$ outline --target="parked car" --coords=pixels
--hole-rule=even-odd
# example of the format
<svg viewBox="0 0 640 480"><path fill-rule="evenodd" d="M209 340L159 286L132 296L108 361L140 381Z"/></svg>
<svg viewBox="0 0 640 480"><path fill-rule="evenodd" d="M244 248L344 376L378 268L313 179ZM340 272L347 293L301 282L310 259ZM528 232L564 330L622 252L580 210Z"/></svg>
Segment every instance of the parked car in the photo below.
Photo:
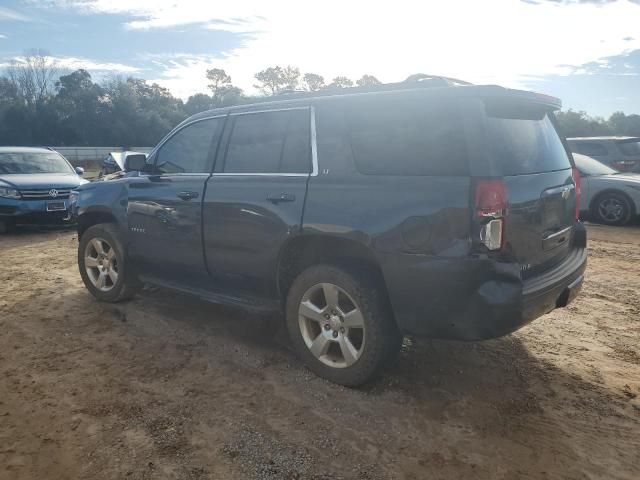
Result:
<svg viewBox="0 0 640 480"><path fill-rule="evenodd" d="M581 288L586 262L586 231L577 218L579 191L571 157L556 130L553 115L561 102L551 97L492 86L458 86L444 79L411 86L405 84L311 95L289 95L277 101L212 110L190 117L166 136L148 157L130 156L124 178L80 186L72 202L78 220L80 273L88 290L100 301L116 302L133 296L144 282L180 290L213 301L261 312L283 312L291 341L302 360L317 374L345 386L365 383L399 351L403 334L474 341L506 335L549 311L569 304Z"/></svg>
<svg viewBox="0 0 640 480"><path fill-rule="evenodd" d="M577 153L591 157L619 171L629 171L640 172L640 137L627 137L606 136L602 137L592 137L572 138L566 139L572 152Z"/></svg>
<svg viewBox="0 0 640 480"><path fill-rule="evenodd" d="M88 182L80 177L85 172L79 167L74 169L64 157L55 151L45 148L17 147L0 147L0 233L3 233L17 224L35 223L46 224L55 224L64 222L70 219L68 198L71 190Z"/></svg>
<svg viewBox="0 0 640 480"><path fill-rule="evenodd" d="M634 173L622 173L590 157L579 154L573 154L576 166L580 172L582 181L581 213L601 223L612 225L624 225L630 222L640 211L640 174Z"/></svg>
<svg viewBox="0 0 640 480"><path fill-rule="evenodd" d="M129 155L137 155L144 154L140 152L130 151L123 151L121 152L111 152L107 155L103 161L101 169L99 173L99 178L108 175L124 171L124 166L126 159Z"/></svg>

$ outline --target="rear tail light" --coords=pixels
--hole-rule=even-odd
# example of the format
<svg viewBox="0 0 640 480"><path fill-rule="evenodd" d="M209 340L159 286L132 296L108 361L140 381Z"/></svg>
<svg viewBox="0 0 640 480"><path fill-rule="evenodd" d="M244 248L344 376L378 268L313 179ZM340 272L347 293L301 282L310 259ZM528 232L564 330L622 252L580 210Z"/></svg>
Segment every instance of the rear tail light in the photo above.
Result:
<svg viewBox="0 0 640 480"><path fill-rule="evenodd" d="M499 179L479 179L476 184L474 196L475 200L474 208L476 221L480 222L479 240L488 250L499 250L503 245L505 220L504 216L507 208L507 196L506 187L503 180Z"/></svg>
<svg viewBox="0 0 640 480"><path fill-rule="evenodd" d="M580 216L581 192L581 183L580 172L576 167L572 167L572 176L574 181L575 187L575 195L576 204L575 217L578 221Z"/></svg>

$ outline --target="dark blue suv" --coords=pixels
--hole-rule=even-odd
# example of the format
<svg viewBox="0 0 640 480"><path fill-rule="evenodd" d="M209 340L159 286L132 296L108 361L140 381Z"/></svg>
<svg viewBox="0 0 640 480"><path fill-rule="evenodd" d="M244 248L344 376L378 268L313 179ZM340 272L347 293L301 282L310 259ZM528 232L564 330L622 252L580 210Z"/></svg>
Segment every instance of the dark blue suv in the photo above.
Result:
<svg viewBox="0 0 640 480"><path fill-rule="evenodd" d="M582 284L586 261L586 233L578 218L579 180L565 142L557 133L553 111L561 107L557 98L492 86L463 86L450 80L437 78L419 85L402 84L308 95L292 94L273 101L208 111L191 117L173 130L148 156L129 157L124 178L80 186L73 206L79 229L78 269L89 291L99 300L116 302L131 296L146 282L194 294L205 299L262 312L282 312L295 350L312 371L339 384L356 385L366 381L398 352L404 334L473 341L505 335L574 298Z"/></svg>
<svg viewBox="0 0 640 480"><path fill-rule="evenodd" d="M69 205L70 191L87 182L80 177L84 171L80 168L74 169L64 157L55 151L45 148L19 147L0 147L0 234L17 224L26 223L55 224L70 220Z"/></svg>

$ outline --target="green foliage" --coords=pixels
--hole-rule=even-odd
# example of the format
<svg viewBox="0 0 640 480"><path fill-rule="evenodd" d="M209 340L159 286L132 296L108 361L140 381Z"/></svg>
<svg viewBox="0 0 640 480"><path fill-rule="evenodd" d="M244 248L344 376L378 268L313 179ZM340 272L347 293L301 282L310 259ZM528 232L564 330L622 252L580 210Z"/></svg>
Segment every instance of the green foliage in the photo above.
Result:
<svg viewBox="0 0 640 480"><path fill-rule="evenodd" d="M312 73L305 73L303 77L303 86L305 90L310 91L317 91L321 90L325 88L325 84L324 77L318 74Z"/></svg>
<svg viewBox="0 0 640 480"><path fill-rule="evenodd" d="M40 51L26 56L22 63L14 63L7 68L7 76L0 76L0 145L85 145L152 146L186 117L205 110L256 101L261 98L245 96L240 88L232 85L231 78L224 70L216 68L209 69L206 74L211 94L198 93L189 97L186 103L172 96L166 88L135 78L113 78L101 84L95 83L89 73L82 69L54 77L56 65ZM614 135L640 136L640 115L627 115L617 111L607 120L597 117L591 117L582 111L569 110L556 114L562 133L568 137L581 136ZM299 68L275 66L258 72L255 76L259 88L268 96L302 87L309 91L350 88L354 82L345 76L336 76L328 86L321 74L305 73L301 80ZM361 87L377 85L382 83L373 75L364 75L355 83Z"/></svg>
<svg viewBox="0 0 640 480"><path fill-rule="evenodd" d="M382 82L379 81L375 76L366 74L356 81L357 86L362 87L367 86L371 86L380 85Z"/></svg>
<svg viewBox="0 0 640 480"><path fill-rule="evenodd" d="M345 76L338 76L333 79L331 84L329 84L327 88L332 89L336 89L353 87L353 81L348 78Z"/></svg>

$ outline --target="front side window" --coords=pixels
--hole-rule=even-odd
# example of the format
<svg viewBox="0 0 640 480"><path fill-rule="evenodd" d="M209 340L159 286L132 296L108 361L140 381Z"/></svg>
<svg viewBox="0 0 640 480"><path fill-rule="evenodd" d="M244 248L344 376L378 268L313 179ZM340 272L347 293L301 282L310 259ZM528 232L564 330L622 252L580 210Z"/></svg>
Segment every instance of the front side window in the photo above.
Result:
<svg viewBox="0 0 640 480"><path fill-rule="evenodd" d="M217 142L220 136L224 122L224 118L214 118L195 122L181 129L166 141L161 147L157 155L155 167L156 172L163 174L196 173L207 173L211 172L210 150Z"/></svg>
<svg viewBox="0 0 640 480"><path fill-rule="evenodd" d="M444 101L410 101L402 99L380 100L374 98L365 102L358 102L348 107L346 116L356 167L360 173L368 175L387 175L460 176L467 175L469 171L464 130L456 103Z"/></svg>
<svg viewBox="0 0 640 480"><path fill-rule="evenodd" d="M293 109L288 110L243 114L232 116L232 125L222 172L227 173L242 173L246 174L257 173L309 173L311 168L310 131L310 109Z"/></svg>
<svg viewBox="0 0 640 480"><path fill-rule="evenodd" d="M62 156L55 152L39 153L26 153L18 152L16 153L0 153L0 174L37 174L41 173L52 174L62 174L75 173L67 161Z"/></svg>

